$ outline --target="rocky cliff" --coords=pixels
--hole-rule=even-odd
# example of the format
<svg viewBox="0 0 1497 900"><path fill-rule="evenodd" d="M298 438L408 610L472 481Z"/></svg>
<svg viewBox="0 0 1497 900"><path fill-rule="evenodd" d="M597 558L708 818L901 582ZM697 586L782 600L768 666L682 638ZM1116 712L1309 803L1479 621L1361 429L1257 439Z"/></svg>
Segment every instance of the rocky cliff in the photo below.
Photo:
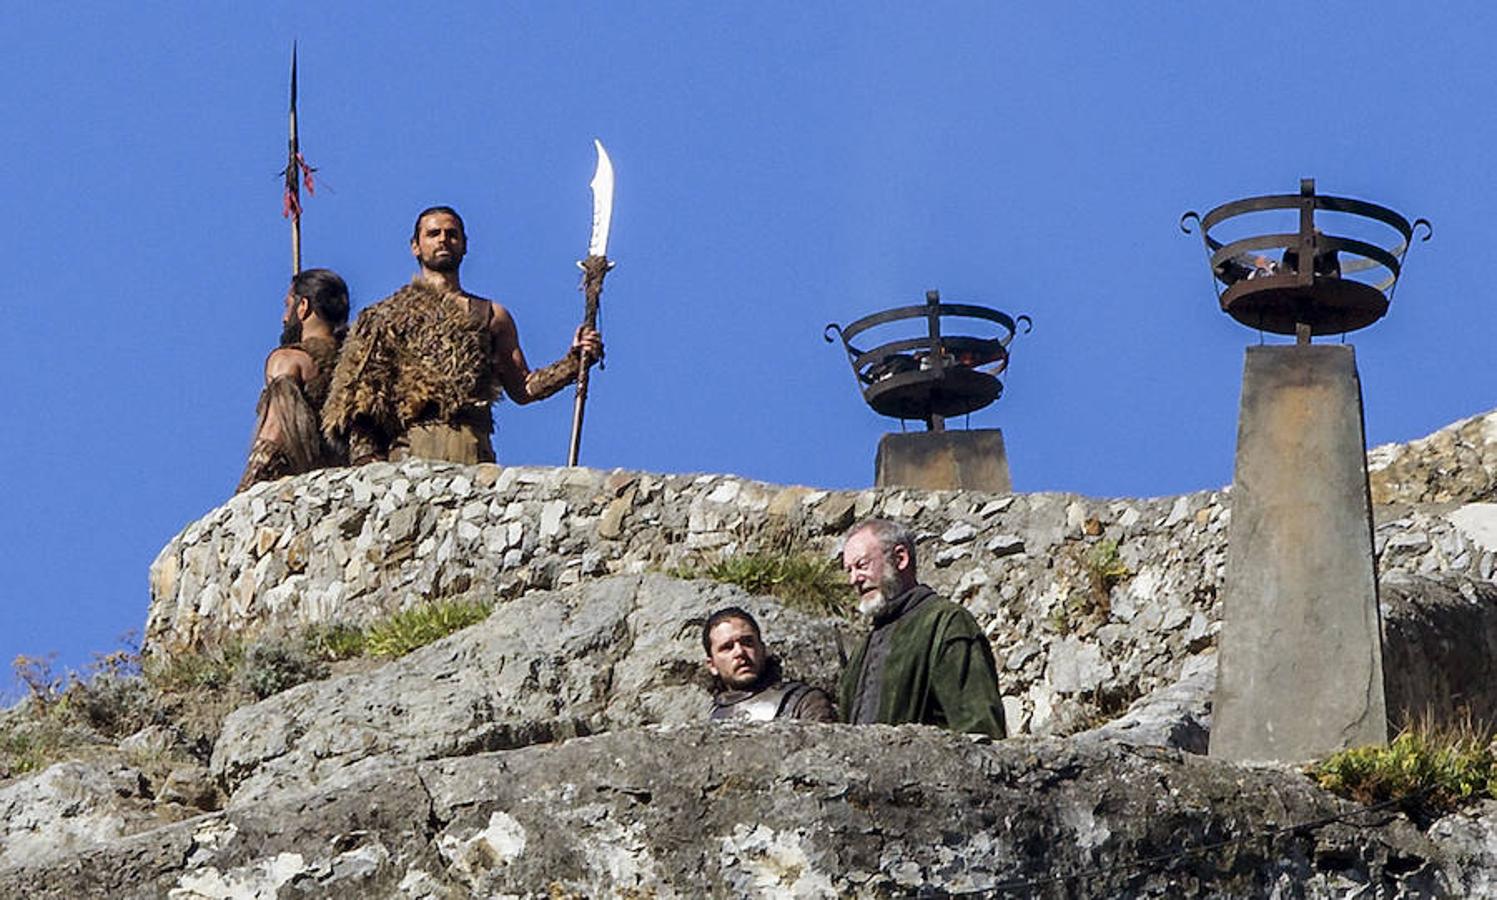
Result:
<svg viewBox="0 0 1497 900"><path fill-rule="evenodd" d="M1230 498L1224 490L1148 500L887 490L831 492L720 477L411 463L322 472L257 487L183 529L153 564L146 650L158 659L316 624L360 624L443 596L493 600L487 620L398 659L350 667L234 710L194 766L157 771L140 763L143 749L171 750L172 732L159 727L0 787L0 895L187 897L789 894L807 896L979 893L1054 896L1300 896L1472 894L1497 890L1497 810L1481 807L1417 826L1393 810L1368 810L1324 794L1295 769L1233 766L1204 759ZM858 624L799 612L728 586L671 577L669 572L734 554L792 545L829 553L852 520L877 513L910 522L919 534L922 578L970 607L993 641L1014 740L991 745L926 729L780 725L757 729L701 727L707 695L697 631L710 609L733 602L750 607L793 674L829 686ZM1497 662L1497 505L1491 505L1497 429L1486 415L1409 445L1371 451L1391 709L1410 715L1497 717Z"/></svg>

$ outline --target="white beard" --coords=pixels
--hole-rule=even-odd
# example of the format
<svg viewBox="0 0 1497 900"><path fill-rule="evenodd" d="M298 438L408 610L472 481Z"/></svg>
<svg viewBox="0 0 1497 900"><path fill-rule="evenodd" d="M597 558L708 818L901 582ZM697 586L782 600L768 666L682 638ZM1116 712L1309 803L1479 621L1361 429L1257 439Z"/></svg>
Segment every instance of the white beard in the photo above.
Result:
<svg viewBox="0 0 1497 900"><path fill-rule="evenodd" d="M867 595L858 601L858 612L866 618L871 619L885 611L888 605L888 601L882 590Z"/></svg>
<svg viewBox="0 0 1497 900"><path fill-rule="evenodd" d="M900 584L896 578L883 580L878 590L859 599L858 606L859 613L870 620L876 619L889 611L895 598L901 594Z"/></svg>

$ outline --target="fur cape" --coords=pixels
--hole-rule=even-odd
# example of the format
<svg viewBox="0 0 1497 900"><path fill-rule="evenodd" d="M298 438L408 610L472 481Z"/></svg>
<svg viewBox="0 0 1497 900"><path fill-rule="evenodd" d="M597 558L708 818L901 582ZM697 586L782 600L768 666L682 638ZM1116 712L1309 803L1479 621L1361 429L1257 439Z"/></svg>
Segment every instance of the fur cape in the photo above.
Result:
<svg viewBox="0 0 1497 900"><path fill-rule="evenodd" d="M320 415L329 393L329 389L336 366L340 347L339 341L332 339L314 337L302 341L292 346L305 352L311 357L317 369L317 375L305 384L302 389L306 396L308 404Z"/></svg>
<svg viewBox="0 0 1497 900"><path fill-rule="evenodd" d="M389 436L404 433L413 423L452 421L462 410L490 404L501 396L491 361L491 339L486 328L472 320L467 295L435 288L417 280L361 312L342 350L322 416L324 433L330 437L346 436L357 419Z"/></svg>
<svg viewBox="0 0 1497 900"><path fill-rule="evenodd" d="M255 435L247 464L236 491L243 491L256 482L346 463L346 449L339 443L326 440L321 431L320 414L336 364L339 346L336 340L313 338L288 346L308 353L317 368L317 375L304 385L288 375L271 380L262 391L256 410ZM279 426L280 441L270 442L259 438L268 420L274 418Z"/></svg>

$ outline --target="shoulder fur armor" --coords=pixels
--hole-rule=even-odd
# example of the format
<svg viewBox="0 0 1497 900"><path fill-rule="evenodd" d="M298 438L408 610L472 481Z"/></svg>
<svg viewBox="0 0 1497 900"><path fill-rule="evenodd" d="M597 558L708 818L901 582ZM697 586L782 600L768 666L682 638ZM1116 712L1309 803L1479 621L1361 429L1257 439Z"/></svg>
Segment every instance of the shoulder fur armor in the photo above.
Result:
<svg viewBox="0 0 1497 900"><path fill-rule="evenodd" d="M466 407L494 402L500 394L490 358L491 339L486 329L469 315L468 297L415 281L361 313L343 347L323 411L323 430L330 436L348 434L356 422L387 434L398 434L417 421L448 421Z"/></svg>
<svg viewBox="0 0 1497 900"><path fill-rule="evenodd" d="M301 341L293 346L307 353L312 359L317 369L316 376L304 384L302 388L311 407L320 413L328 395L339 352L339 342L329 338L318 338L314 337Z"/></svg>

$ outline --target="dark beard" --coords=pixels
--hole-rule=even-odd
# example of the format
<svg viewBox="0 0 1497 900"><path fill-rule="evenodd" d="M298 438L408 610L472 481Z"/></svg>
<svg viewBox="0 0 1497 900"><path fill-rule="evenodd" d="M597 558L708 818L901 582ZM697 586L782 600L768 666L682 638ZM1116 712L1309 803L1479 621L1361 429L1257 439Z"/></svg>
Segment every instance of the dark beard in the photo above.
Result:
<svg viewBox="0 0 1497 900"><path fill-rule="evenodd" d="M283 323L283 328L281 333L279 346L284 347L302 342L303 330L301 319L292 319Z"/></svg>
<svg viewBox="0 0 1497 900"><path fill-rule="evenodd" d="M421 264L425 269L435 272L446 273L458 271L463 258L461 254L456 253L443 257L434 257L422 259Z"/></svg>

